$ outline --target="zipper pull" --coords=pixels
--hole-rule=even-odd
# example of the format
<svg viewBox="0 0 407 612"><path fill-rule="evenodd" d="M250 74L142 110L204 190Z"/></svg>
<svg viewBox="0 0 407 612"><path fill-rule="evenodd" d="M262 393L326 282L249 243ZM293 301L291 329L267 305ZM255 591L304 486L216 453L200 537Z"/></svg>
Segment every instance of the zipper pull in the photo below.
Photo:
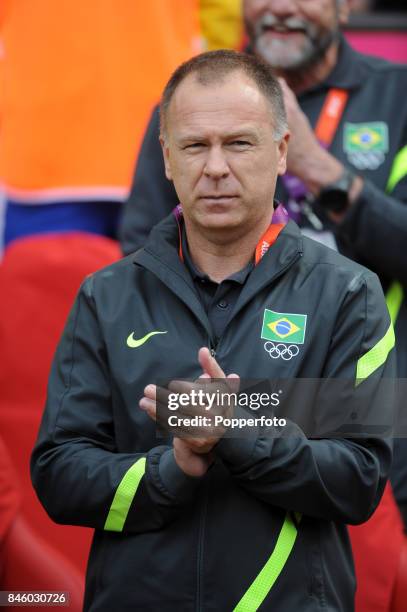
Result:
<svg viewBox="0 0 407 612"><path fill-rule="evenodd" d="M214 359L216 356L216 350L212 348L211 347L210 352L211 355Z"/></svg>

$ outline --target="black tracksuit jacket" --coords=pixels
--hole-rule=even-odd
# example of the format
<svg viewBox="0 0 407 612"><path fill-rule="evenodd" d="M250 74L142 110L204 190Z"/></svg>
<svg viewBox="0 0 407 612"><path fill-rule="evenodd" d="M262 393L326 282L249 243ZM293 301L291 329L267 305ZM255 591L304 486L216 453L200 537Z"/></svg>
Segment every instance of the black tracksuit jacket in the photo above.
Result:
<svg viewBox="0 0 407 612"><path fill-rule="evenodd" d="M398 376L407 377L407 257L407 105L405 101L407 86L407 66L356 53L342 38L336 66L324 82L300 95L298 99L301 108L314 127L330 88L343 88L349 92L349 98L338 129L329 150L342 163L364 178L365 184L362 193L339 226L328 226L334 232L340 252L374 271L379 276L385 294L396 280L400 285L400 293L404 292L395 325L397 344ZM168 214L178 202L173 185L165 177L162 155L158 139L158 109L153 114L141 148L130 197L124 209L121 227L121 243L124 254L128 254L143 246L151 228ZM349 154L349 126L365 126L379 126L387 133L387 141L382 148L383 160L376 168L362 167L365 161L369 166L369 152L353 155ZM407 444L397 445L391 479L394 491L407 527ZM284 203L288 197L280 180L278 181L276 197Z"/></svg>
<svg viewBox="0 0 407 612"><path fill-rule="evenodd" d="M352 557L345 524L363 522L371 515L382 493L391 462L391 442L373 434L350 439L308 439L294 422L288 422L292 436L258 434L255 438L223 438L215 448L215 462L203 478L185 476L175 463L171 442L156 437L155 425L138 406L145 385L161 378L196 378L201 374L196 354L201 346L211 346L223 370L254 379L335 377L355 380L358 365L372 349L379 359L360 387L394 375L395 356L390 343L382 354L383 338L391 337L390 321L378 278L370 271L302 235L292 221L249 275L218 345L213 347L213 333L190 276L178 255L178 228L172 214L152 231L145 248L89 277L82 286L59 345L51 371L46 408L32 460L32 479L40 500L54 521L95 528L87 573L85 611L104 611L211 612L267 610L281 612L325 610L347 612L353 610L354 580ZM292 360L271 359L261 335L264 310L307 315L305 338ZM153 330L167 331L132 349L126 344L129 334L138 339ZM313 405L315 420L324 421L330 405ZM279 562L283 566L278 576L272 574Z"/></svg>

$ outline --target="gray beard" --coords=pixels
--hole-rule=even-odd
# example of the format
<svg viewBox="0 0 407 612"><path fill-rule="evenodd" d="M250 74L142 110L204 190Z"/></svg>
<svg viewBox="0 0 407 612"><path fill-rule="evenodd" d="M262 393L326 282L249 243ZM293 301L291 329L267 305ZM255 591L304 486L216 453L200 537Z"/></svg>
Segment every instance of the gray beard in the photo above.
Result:
<svg viewBox="0 0 407 612"><path fill-rule="evenodd" d="M317 41L308 40L307 47L295 58L283 63L275 61L275 57L273 57L273 45L267 44L262 44L262 35L250 43L256 54L260 56L265 62L278 71L285 72L294 76L298 73L311 69L320 63L323 59L328 49L339 37L339 30L327 34L321 39ZM284 45L277 40L272 44L277 45Z"/></svg>

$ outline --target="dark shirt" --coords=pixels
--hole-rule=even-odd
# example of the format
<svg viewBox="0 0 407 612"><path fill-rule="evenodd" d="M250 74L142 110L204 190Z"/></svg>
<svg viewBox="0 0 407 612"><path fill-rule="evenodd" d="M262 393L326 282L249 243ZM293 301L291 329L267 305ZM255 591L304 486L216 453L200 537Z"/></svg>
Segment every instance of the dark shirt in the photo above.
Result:
<svg viewBox="0 0 407 612"><path fill-rule="evenodd" d="M185 265L191 275L196 290L207 314L217 342L222 335L233 310L234 306L247 279L254 266L254 262L250 261L244 268L225 279L220 283L215 282L207 275L201 272L194 263L190 254L185 229L183 229L182 238L182 248Z"/></svg>

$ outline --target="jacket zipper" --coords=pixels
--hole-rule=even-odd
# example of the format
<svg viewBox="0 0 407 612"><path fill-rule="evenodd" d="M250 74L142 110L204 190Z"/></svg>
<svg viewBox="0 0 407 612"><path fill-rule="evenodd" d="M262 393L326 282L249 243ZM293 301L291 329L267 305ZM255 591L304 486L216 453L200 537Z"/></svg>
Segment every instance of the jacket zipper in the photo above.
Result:
<svg viewBox="0 0 407 612"><path fill-rule="evenodd" d="M202 582L203 568L204 546L204 536L205 528L208 497L208 483L206 482L204 486L204 497L200 517L198 539L197 562L197 579L196 602L196 608L197 612L203 611L202 601L203 597L203 589Z"/></svg>
<svg viewBox="0 0 407 612"><path fill-rule="evenodd" d="M197 584L196 607L197 612L202 612L203 610L202 606L203 592L202 582L204 547L204 536L208 498L208 481L205 485L203 505L201 510L200 517L198 541L197 564ZM297 253L297 255L276 274L269 282L274 282L285 273L287 269L291 267L302 255L301 253ZM220 339L216 345L209 334L207 344L212 357L216 358L218 348Z"/></svg>
<svg viewBox="0 0 407 612"><path fill-rule="evenodd" d="M213 333L211 329L211 333L207 335L207 346L210 352L211 356L215 358L217 353L217 345L214 341Z"/></svg>

